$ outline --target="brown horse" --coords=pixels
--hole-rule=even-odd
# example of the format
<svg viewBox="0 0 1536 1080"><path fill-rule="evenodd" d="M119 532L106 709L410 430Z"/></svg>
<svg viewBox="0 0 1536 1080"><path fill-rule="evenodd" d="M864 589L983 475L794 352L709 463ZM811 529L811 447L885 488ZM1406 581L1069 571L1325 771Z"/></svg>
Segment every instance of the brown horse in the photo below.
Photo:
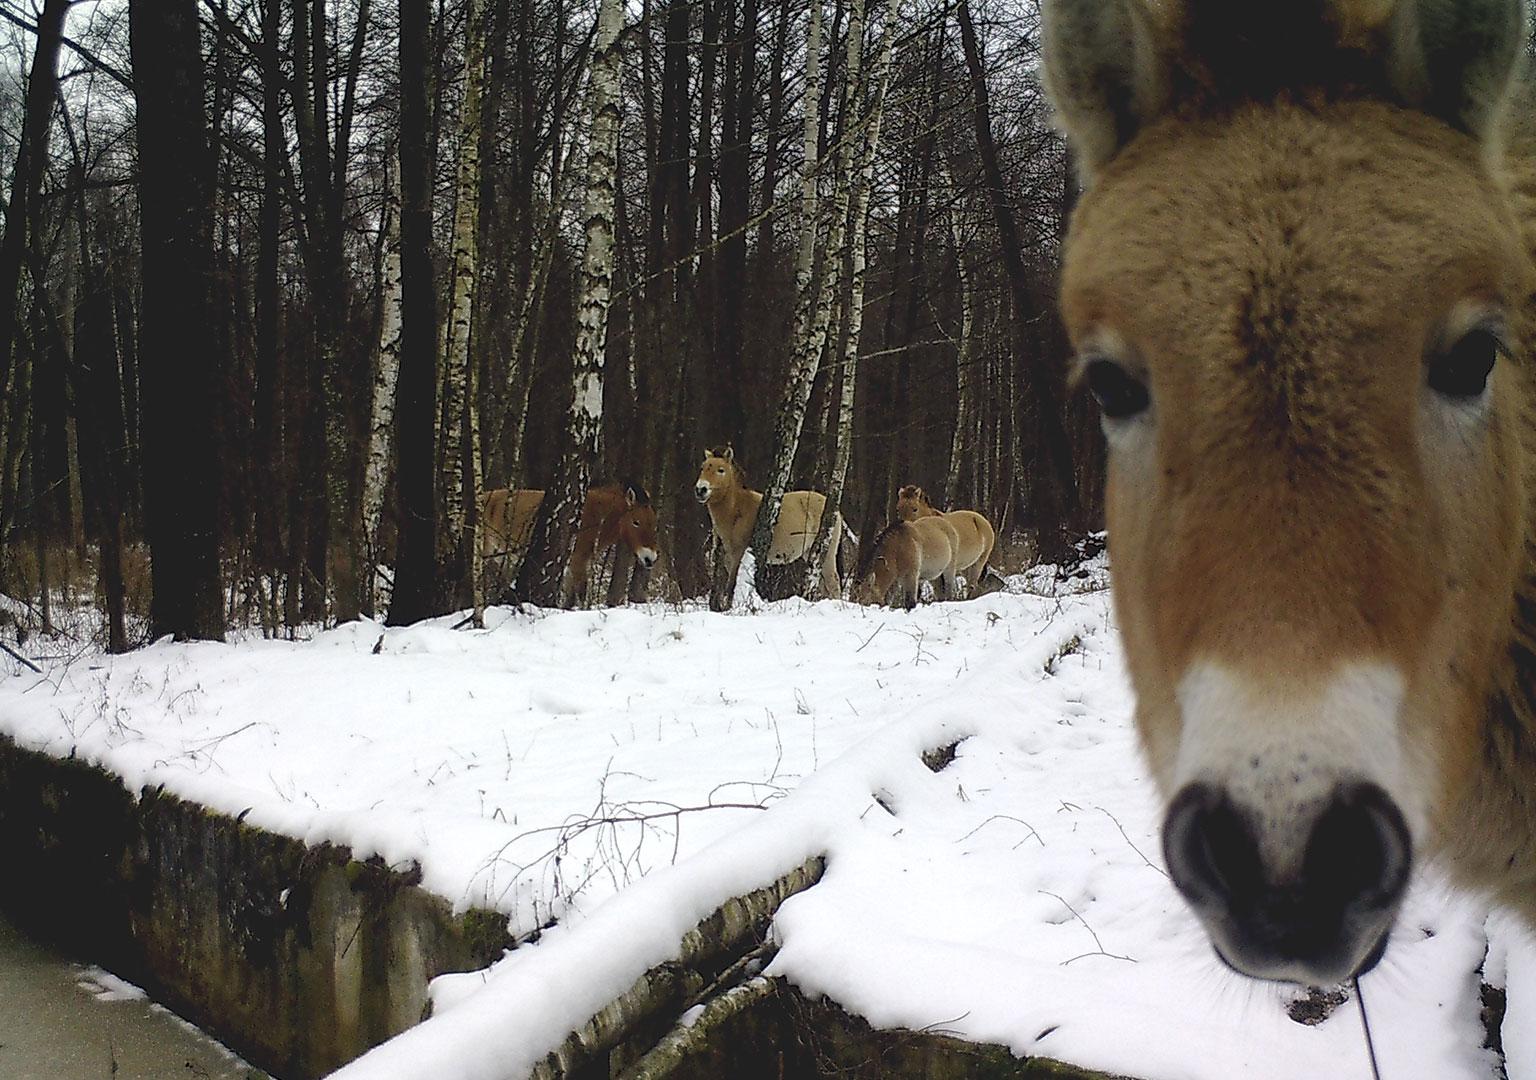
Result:
<svg viewBox="0 0 1536 1080"><path fill-rule="evenodd" d="M657 517L647 492L636 483L616 483L588 489L563 586L563 604L585 603L590 568L595 557L600 559L617 546L619 559L614 570L615 587L609 588L608 603L618 603L622 597L622 582L632 560L647 572L658 560ZM499 580L507 580L501 565L527 551L544 491L531 489L494 489L480 495L482 557L495 569Z"/></svg>
<svg viewBox="0 0 1536 1080"><path fill-rule="evenodd" d="M1536 929L1536 557L1531 516L1536 440L1532 392L1536 145L1508 121L1532 115L1518 76L1525 29L1520 0L1052 0L1046 8L1046 79L1088 185L1071 222L1061 300L1082 379L1100 402L1109 450L1108 518L1115 606L1126 649L1143 747L1169 804L1162 836L1170 873L1228 964L1250 975L1320 984L1349 978L1381 958L1416 853L1438 854L1458 881L1513 903Z"/></svg>
<svg viewBox="0 0 1536 1080"><path fill-rule="evenodd" d="M750 540L763 494L748 488L730 446L706 451L695 488L696 498L708 508L714 533L724 548L733 582ZM825 504L825 495L812 491L791 491L784 494L767 561L774 565L783 565L806 557L815 538ZM823 596L835 598L842 594L836 566L837 542L829 543L821 574ZM834 538L840 538L843 528L840 514L835 523Z"/></svg>
<svg viewBox="0 0 1536 1080"><path fill-rule="evenodd" d="M908 521L897 518L861 549L853 579L851 598L861 604L890 603L893 590L898 590L899 603L909 610L917 605L921 581L940 582L943 587L944 598L954 597L956 591L955 576L961 541L954 526L940 514Z"/></svg>
<svg viewBox="0 0 1536 1080"><path fill-rule="evenodd" d="M978 595L982 579L995 546L996 536L995 530L985 516L973 510L955 510L942 512L933 507L923 489L916 485L904 485L898 492L896 511L898 519L909 521L927 517L942 516L954 529L958 537L959 549L956 556L957 570L965 577L970 597Z"/></svg>

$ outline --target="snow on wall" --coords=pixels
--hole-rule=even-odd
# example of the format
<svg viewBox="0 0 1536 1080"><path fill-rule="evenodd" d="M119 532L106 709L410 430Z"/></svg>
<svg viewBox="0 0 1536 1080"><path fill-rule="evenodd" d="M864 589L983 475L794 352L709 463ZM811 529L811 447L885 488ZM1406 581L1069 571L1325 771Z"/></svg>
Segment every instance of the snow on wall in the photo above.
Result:
<svg viewBox="0 0 1536 1080"><path fill-rule="evenodd" d="M0 682L0 728L28 746L103 763L132 787L157 783L269 829L422 866L424 885L457 903L505 910L517 935L557 922L486 972L443 977L433 986L437 1015L335 1074L347 1080L518 1076L652 965L673 957L682 934L726 898L766 884L819 852L829 860L822 883L786 902L774 926L782 948L769 970L883 1025L930 1028L1150 1079L1369 1075L1353 1000L1313 1027L1286 1015L1296 991L1248 982L1221 969L1161 869L1155 805L1130 725L1130 697L1104 591L1075 596L1002 594L905 613L834 603L777 602L750 616L651 606L590 613L488 613L487 631L449 631L450 619L396 631L361 622L301 643L162 644L126 657L90 657L40 678L28 673ZM1478 1016L1478 970L1493 935L1492 965L1509 976L1509 1076L1536 1079L1536 944L1429 878L1414 889L1385 964L1363 980L1384 1077L1492 1077ZM953 762L937 774L921 763L922 752L959 741Z"/></svg>

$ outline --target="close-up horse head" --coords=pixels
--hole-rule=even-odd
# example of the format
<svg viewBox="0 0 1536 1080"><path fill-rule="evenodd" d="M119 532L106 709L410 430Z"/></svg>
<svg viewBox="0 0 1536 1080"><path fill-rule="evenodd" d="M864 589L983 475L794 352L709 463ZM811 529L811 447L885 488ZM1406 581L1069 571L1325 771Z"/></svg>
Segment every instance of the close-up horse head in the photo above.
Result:
<svg viewBox="0 0 1536 1080"><path fill-rule="evenodd" d="M1318 984L1348 980L1382 958L1413 864L1436 856L1456 880L1536 915L1536 730L1532 715L1536 613L1527 509L1533 426L1529 382L1536 192L1529 137L1513 127L1526 23L1520 0L1185 0L1057 0L1046 7L1045 77L1085 185L1068 233L1061 301L1081 380L1101 405L1109 458L1107 518L1117 619L1123 635L1143 751L1167 804L1162 838L1170 875L1227 964L1251 976Z"/></svg>

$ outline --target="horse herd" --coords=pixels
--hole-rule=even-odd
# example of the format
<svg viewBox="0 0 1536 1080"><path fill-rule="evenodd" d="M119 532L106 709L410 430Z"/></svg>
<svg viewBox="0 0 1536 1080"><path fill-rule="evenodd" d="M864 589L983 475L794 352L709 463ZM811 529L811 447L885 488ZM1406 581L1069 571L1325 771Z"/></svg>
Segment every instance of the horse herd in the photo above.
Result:
<svg viewBox="0 0 1536 1080"><path fill-rule="evenodd" d="M920 487L908 484L898 491L896 518L858 549L849 597L862 604L897 603L910 609L919 601L922 582L931 582L938 599L957 599L962 577L971 595L976 595L995 547L996 531L983 514L972 510L939 511ZM657 515L648 491L637 483L623 481L590 488L586 497L562 589L565 606L585 603L592 566L615 554L614 582L632 564L648 572L659 559ZM706 509L733 581L750 542L764 493L751 489L731 446L707 449L693 490L696 498ZM502 488L480 495L481 553L494 583L503 588L509 580L508 570L528 549L544 494L543 490ZM811 490L785 492L767 556L769 565L785 565L809 557L825 510L825 495ZM844 595L837 565L838 543L829 543L819 571L823 596ZM839 513L833 525L834 537L852 536ZM613 603L622 593L610 587L609 600Z"/></svg>

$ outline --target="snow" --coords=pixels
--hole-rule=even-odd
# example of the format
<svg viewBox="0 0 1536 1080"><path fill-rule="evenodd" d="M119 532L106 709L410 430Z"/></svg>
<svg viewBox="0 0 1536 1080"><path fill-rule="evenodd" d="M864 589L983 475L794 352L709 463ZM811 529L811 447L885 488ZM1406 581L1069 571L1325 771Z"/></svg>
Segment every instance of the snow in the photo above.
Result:
<svg viewBox="0 0 1536 1080"><path fill-rule="evenodd" d="M93 966L78 966L75 971L77 985L98 1001L106 1002L121 1001L137 1001L147 999L147 994L143 989L103 969Z"/></svg>
<svg viewBox="0 0 1536 1080"><path fill-rule="evenodd" d="M25 746L105 764L133 790L156 784L272 830L421 868L424 885L458 905L498 908L524 943L487 971L445 976L433 983L434 1017L336 1073L344 1080L517 1076L652 966L675 957L681 936L726 898L766 885L819 853L828 859L823 881L785 903L773 925L781 950L766 970L882 1025L938 1030L1147 1079L1369 1075L1355 999L1311 1027L1286 1012L1299 990L1243 980L1221 967L1161 868L1156 807L1130 722L1131 699L1101 573L1064 588L1040 572L974 602L927 605L913 612L786 600L727 615L675 604L568 613L488 610L486 631L451 630L455 617L397 630L359 622L301 642L159 645L122 657L93 656L0 680L0 728ZM1479 1020L1479 966L1510 987L1504 1038L1511 1079L1536 1080L1536 942L1511 919L1427 876L1415 885L1384 965L1362 981L1384 1077L1491 1078L1496 1075ZM937 773L922 763L923 752L958 743L953 761Z"/></svg>

